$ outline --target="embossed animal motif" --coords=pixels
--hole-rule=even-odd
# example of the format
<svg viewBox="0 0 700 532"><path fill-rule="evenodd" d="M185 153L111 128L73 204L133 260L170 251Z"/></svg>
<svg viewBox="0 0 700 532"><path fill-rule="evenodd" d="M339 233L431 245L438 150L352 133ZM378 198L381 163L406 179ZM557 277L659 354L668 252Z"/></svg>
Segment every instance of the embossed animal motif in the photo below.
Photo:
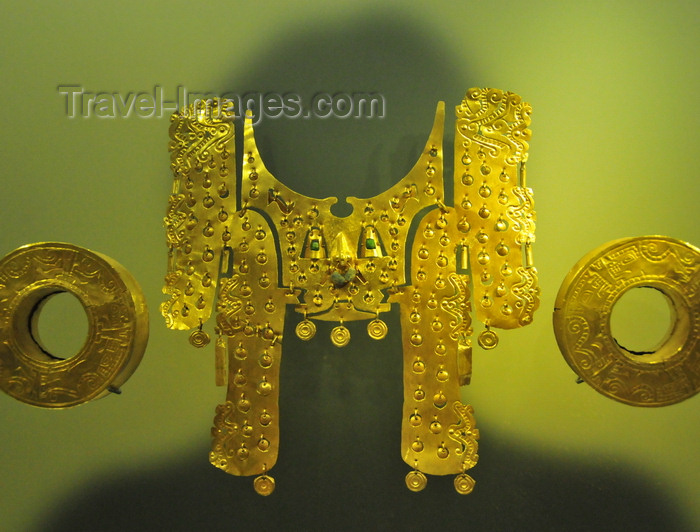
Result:
<svg viewBox="0 0 700 532"><path fill-rule="evenodd" d="M533 265L534 219L532 191L526 187L525 176L531 107L515 94L493 89L470 89L456 111L454 207L448 206L443 193L443 153L444 103L439 102L434 124L422 154L411 171L390 189L372 198L346 198L355 209L349 217L339 219L329 211L337 198L315 199L298 194L276 179L266 168L256 146L251 116L245 119L241 183L235 177L233 112L220 100L199 103L173 115L170 131L174 183L165 222L170 261L164 291L171 298L160 307L170 329L193 329L192 345L205 346L210 339L202 329L216 303L217 382L228 385L226 401L217 407L210 460L216 466L233 475L257 475L255 489L265 496L274 490L274 480L267 474L277 461L279 441L278 388L285 312L288 305L303 316L295 331L304 340L315 335L315 319L339 322L330 335L335 346L347 346L351 336L344 322L367 319L369 336L380 341L388 331L379 315L400 303L404 358L403 459L414 469L405 477L409 489L423 490L427 474L454 474L457 492L470 493L475 482L466 472L477 463L478 435L471 407L460 402L460 385L468 384L471 373L471 284L478 318L487 326L478 341L483 348L494 348L498 340L492 328L513 328L529 324L539 303L536 271ZM407 242L409 226L420 215L414 242Z"/></svg>

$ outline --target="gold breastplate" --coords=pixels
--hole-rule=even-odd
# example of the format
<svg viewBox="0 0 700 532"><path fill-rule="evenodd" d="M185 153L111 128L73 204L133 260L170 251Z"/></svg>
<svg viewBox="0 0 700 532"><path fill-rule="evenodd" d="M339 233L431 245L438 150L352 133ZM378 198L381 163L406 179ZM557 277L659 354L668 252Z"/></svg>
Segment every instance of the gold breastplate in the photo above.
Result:
<svg viewBox="0 0 700 532"><path fill-rule="evenodd" d="M256 146L251 116L245 121L241 180L236 181L233 115L222 101L201 102L173 115L170 133L174 183L166 219L169 266L164 292L172 297L160 307L170 329L195 329L190 338L193 345L206 345L210 339L202 329L216 303L217 383L229 385L225 404L217 406L210 459L214 465L234 475L259 475L254 484L260 494L270 494L275 482L267 473L276 464L279 442L278 396L283 329L287 304L303 316L295 331L305 341L315 336L315 319L337 322L330 339L339 348L348 344L351 336L343 322L366 319L368 336L381 341L388 329L380 314L399 304L404 356L404 400L402 430L402 457L414 469L406 477L408 488L418 491L426 485L425 474L456 474L455 487L459 493L470 493L475 481L465 472L476 464L478 435L471 406L460 402L460 386L469 382L471 371L471 302L473 290L477 318L487 326L478 339L482 348L494 348L498 340L491 328L513 328L529 324L539 303L536 271L532 262L531 246L534 241L533 193L524 183L531 107L513 93L490 89L470 89L457 110L455 141L454 207L448 206L443 193L443 153L444 103L438 105L434 124L422 154L411 171L393 187L374 198L346 198L354 212L343 219L330 213L336 198L313 199L292 191L267 171ZM406 241L412 227L417 228L412 242Z"/></svg>

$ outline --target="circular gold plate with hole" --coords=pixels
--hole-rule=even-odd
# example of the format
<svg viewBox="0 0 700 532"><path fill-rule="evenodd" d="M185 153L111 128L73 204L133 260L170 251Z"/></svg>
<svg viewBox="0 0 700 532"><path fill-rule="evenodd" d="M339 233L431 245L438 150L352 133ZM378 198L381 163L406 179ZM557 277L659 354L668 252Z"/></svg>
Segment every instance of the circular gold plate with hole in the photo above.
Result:
<svg viewBox="0 0 700 532"><path fill-rule="evenodd" d="M119 393L120 386L132 375L142 358L148 339L148 313L144 297L138 284L124 267L109 257L74 245L62 243L36 243L18 248L0 260L0 389L16 399L32 405L47 408L67 408L104 396L111 392ZM87 339L78 353L70 358L62 359L50 353L43 347L38 335L38 317L45 302L53 295L67 291L79 300L85 311L88 323Z"/></svg>
<svg viewBox="0 0 700 532"><path fill-rule="evenodd" d="M555 335L564 358L581 379L602 394L621 402L637 406L663 406L676 403L695 395L700 389L700 250L685 242L662 236L645 236L612 241L588 253L571 270L562 284L556 300L553 318ZM619 345L611 335L610 318L614 304L629 290L636 287L652 287L662 292L671 303L673 324L661 345L653 352L638 354Z"/></svg>

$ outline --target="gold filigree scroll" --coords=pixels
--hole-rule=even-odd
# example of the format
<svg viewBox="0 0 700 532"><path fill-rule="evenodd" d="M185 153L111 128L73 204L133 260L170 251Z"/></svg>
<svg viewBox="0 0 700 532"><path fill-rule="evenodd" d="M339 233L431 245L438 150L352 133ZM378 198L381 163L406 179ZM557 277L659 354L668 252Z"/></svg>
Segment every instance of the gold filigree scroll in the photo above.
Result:
<svg viewBox="0 0 700 532"><path fill-rule="evenodd" d="M457 491L462 494L467 494L471 492L475 484L474 479L465 472L475 466L478 460L478 445L479 431L475 427L475 422L472 405L465 405L460 402L455 402L453 408L459 417L459 422L450 426L448 430L448 436L462 447L456 451L462 457L463 473L455 478L454 486Z"/></svg>
<svg viewBox="0 0 700 532"><path fill-rule="evenodd" d="M515 95L495 90L472 89L458 109L459 183L455 207L446 205L443 183L444 102L438 105L432 130L414 167L390 189L372 198L346 198L353 207L352 215L339 219L329 211L338 198L312 199L290 189L269 172L257 148L251 115L245 118L240 187L234 174L232 116L221 112L217 100L175 114L171 128L174 185L165 222L171 261L165 290L172 298L160 308L170 329L194 329L201 346L200 330L211 309L215 287L219 286L216 323L217 382L228 384L226 402L218 407L213 430L212 463L231 474L260 475L253 486L264 496L272 492L275 484L269 472L276 462L279 444L279 412L277 400L285 309L290 304L302 317L294 331L304 341L316 336L315 320L336 321L329 340L338 348L352 343L346 321L367 320L367 335L378 341L388 334L380 314L399 304L404 350L404 402L402 432L402 457L413 469L406 478L408 488L415 491L425 488L426 474L456 474L455 487L460 494L470 492L474 481L464 472L475 464L476 431L471 408L460 404L460 385L468 384L471 374L471 275L477 275L478 314L489 326L510 328L528 324L538 303L537 280L530 253L534 235L532 195L524 182L530 108ZM479 170L479 183L473 188L462 173ZM448 434L469 425L462 441ZM412 227L417 228L413 242L407 238ZM482 301L492 298L492 310Z"/></svg>
<svg viewBox="0 0 700 532"><path fill-rule="evenodd" d="M14 398L35 406L54 409L71 407L119 391L120 386L131 376L141 361L148 339L148 313L141 289L125 268L109 257L74 245L62 243L38 243L20 247L0 260L0 388ZM79 300L85 311L88 323L88 338L76 356L64 359L51 354L43 347L38 335L37 318L43 305L50 296L67 291Z"/></svg>
<svg viewBox="0 0 700 532"><path fill-rule="evenodd" d="M448 280L454 291L454 296L445 298L441 302L441 307L450 314L451 320L449 321L450 331L449 335L451 339L455 340L468 337L472 334L470 310L470 291L467 282L469 278L453 273L448 276Z"/></svg>
<svg viewBox="0 0 700 532"><path fill-rule="evenodd" d="M684 242L663 236L648 236L616 240L591 251L574 266L563 282L556 300L553 318L556 338L564 358L581 379L605 396L635 406L663 406L676 403L695 395L700 389L700 249ZM610 315L615 304L628 290L641 286L652 287L661 291L669 299L675 314L675 322L663 344L652 353L635 353L618 344L612 336L610 329Z"/></svg>

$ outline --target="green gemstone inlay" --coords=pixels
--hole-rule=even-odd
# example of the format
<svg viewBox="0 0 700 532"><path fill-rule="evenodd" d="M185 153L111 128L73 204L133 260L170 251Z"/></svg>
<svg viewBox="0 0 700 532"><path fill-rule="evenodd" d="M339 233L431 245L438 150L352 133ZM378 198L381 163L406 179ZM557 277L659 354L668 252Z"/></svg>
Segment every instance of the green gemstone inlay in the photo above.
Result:
<svg viewBox="0 0 700 532"><path fill-rule="evenodd" d="M366 241L366 248L371 250L376 249L376 243L374 239L372 238L367 238Z"/></svg>
<svg viewBox="0 0 700 532"><path fill-rule="evenodd" d="M320 244L318 239L312 239L310 243L310 249L313 251L319 251L320 247Z"/></svg>

